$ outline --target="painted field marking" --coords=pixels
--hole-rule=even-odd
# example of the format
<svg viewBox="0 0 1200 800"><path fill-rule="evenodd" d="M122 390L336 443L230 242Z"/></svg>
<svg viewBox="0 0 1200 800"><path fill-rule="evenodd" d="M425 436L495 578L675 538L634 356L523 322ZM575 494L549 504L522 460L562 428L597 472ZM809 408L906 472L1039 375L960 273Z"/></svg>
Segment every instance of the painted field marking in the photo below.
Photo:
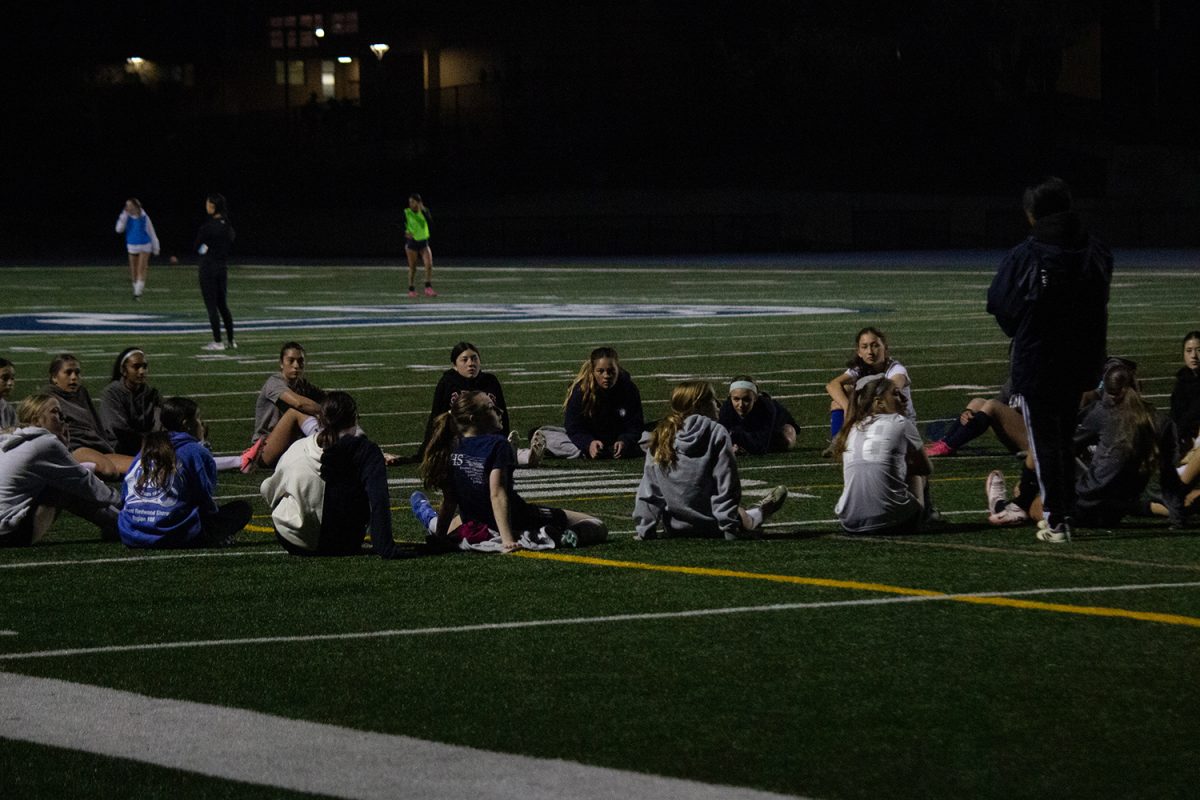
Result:
<svg viewBox="0 0 1200 800"><path fill-rule="evenodd" d="M518 551L512 554L518 557L615 568L654 571L711 577L724 577L876 592L908 596L933 597L958 602L1093 616L1122 618L1200 628L1200 618L1115 608L1073 605L1014 599L1014 595L1057 592L1062 589L956 594L916 588L814 577L781 575L708 568L652 564L644 562L621 561L549 552ZM1200 587L1200 581L1170 584L1139 584L1122 587L1126 590L1153 588ZM1080 592L1104 590L1094 587L1090 589L1075 589Z"/></svg>
<svg viewBox="0 0 1200 800"><path fill-rule="evenodd" d="M0 564L0 569L15 569L66 566L81 566L103 564L116 564L129 565L181 559L210 558L222 558L265 555L278 555L285 554L284 549L276 550L246 551L203 551L157 555L133 555L115 558L75 559L19 562ZM260 530L273 533L273 528Z"/></svg>
<svg viewBox="0 0 1200 800"><path fill-rule="evenodd" d="M668 612L644 612L584 617L558 618L343 633L268 636L142 643L20 652L0 654L0 662L138 652L252 645L308 643L515 630L535 628L709 617L751 613L875 606L920 602L961 602L1130 619L1200 628L1200 618L1099 607L1090 607L1019 600L1014 597L1046 594L1120 592L1200 587L1200 582L1137 584L1114 586L1068 587L956 594L857 582L787 576L775 576L719 570L706 570L712 573L729 573L734 577L750 577L759 579L784 578L787 582L871 591L896 590L892 596L698 609ZM554 559L553 554L521 552L512 555L551 560L578 560L570 555ZM659 571L690 571L704 573L703 568L671 568L658 565L641 565ZM613 562L593 558L607 566L621 566L638 562Z"/></svg>
<svg viewBox="0 0 1200 800"><path fill-rule="evenodd" d="M725 786L584 764L568 760L503 753L266 714L257 711L143 695L104 687L0 672L0 737L125 759L256 785L272 786L308 794L357 800L390 800L394 798L509 800L620 800L643 797L677 800L782 800L784 796L736 786Z"/></svg>

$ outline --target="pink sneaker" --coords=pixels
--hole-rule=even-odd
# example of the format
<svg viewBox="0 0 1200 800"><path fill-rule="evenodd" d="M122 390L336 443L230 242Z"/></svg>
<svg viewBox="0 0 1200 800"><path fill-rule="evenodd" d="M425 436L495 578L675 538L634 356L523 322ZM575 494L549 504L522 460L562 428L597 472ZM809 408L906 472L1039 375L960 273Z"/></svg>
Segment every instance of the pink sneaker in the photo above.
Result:
<svg viewBox="0 0 1200 800"><path fill-rule="evenodd" d="M431 286L426 286L424 289L424 294L428 297L435 297L438 295Z"/></svg>
<svg viewBox="0 0 1200 800"><path fill-rule="evenodd" d="M418 296L417 292L413 289L408 290L408 297L414 299L418 297Z"/></svg>
<svg viewBox="0 0 1200 800"><path fill-rule="evenodd" d="M259 457L266 443L266 437L264 436L258 439L240 455L240 470L242 473L249 474L256 468Z"/></svg>
<svg viewBox="0 0 1200 800"><path fill-rule="evenodd" d="M932 457L948 456L954 454L955 450L951 448L943 441L939 440L926 445L924 449L927 456Z"/></svg>

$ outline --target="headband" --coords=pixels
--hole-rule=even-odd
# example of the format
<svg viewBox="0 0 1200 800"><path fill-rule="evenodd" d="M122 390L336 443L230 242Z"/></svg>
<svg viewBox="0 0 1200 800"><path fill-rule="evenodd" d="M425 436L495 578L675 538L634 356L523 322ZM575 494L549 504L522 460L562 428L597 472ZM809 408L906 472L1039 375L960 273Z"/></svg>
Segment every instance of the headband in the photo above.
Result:
<svg viewBox="0 0 1200 800"><path fill-rule="evenodd" d="M752 381L746 380L735 380L729 384L729 391L731 392L735 390L748 390L756 394L759 393L756 385Z"/></svg>
<svg viewBox="0 0 1200 800"><path fill-rule="evenodd" d="M137 349L133 349L128 352L121 360L119 367L123 369L125 362L131 357L135 354L140 354L145 355L144 351Z"/></svg>
<svg viewBox="0 0 1200 800"><path fill-rule="evenodd" d="M887 380L887 376L882 373L877 373L859 378L855 384L855 392L860 392L869 387L874 383L878 381Z"/></svg>

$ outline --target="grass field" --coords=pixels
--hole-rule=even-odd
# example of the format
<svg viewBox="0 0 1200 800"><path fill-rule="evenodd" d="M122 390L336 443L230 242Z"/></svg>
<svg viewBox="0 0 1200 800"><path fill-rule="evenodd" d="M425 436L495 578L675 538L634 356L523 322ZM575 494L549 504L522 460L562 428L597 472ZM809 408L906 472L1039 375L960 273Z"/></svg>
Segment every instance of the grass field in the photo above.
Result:
<svg viewBox="0 0 1200 800"><path fill-rule="evenodd" d="M0 353L17 363L16 399L40 388L51 356L66 349L81 357L86 385L98 396L119 349L137 343L148 353L151 381L164 393L196 397L220 453L240 452L251 434L254 397L288 338L306 344L312 381L355 394L368 433L387 450L410 454L419 441L434 384L456 340L471 339L502 381L517 430L558 422L565 387L592 346L613 344L642 390L648 419L659 415L676 380L753 374L803 425L798 450L740 464L748 495L785 483L792 495L762 541L633 541L630 513L641 464L552 462L517 476L518 489L529 499L595 513L614 531L609 544L561 555L450 555L394 562L371 558L308 560L281 555L257 489L264 475L221 474L221 495L255 499L256 517L236 548L211 554L143 554L100 542L88 527L62 518L42 546L0 554L0 675L36 677L534 758L552 759L726 786L730 797L756 790L821 798L1192 797L1200 765L1200 537L1139 519L1116 529L1082 531L1069 546L1038 543L1031 528L997 530L984 521L983 477L997 466L1015 474L1016 462L989 436L961 455L935 461L934 499L951 523L936 532L893 541L839 536L831 513L841 488L840 468L820 455L827 442L825 382L842 367L863 324L881 326L912 375L914 404L923 423L954 416L968 398L992 393L1005 375L1007 342L983 308L993 255L935 254L909 257L511 264L461 262L437 269L437 299L404 299L398 269L379 266L238 266L231 270L231 305L240 327L238 351L203 353L207 327L192 268L153 266L145 301L131 304L123 266L7 267ZM85 733L55 747L31 733L4 702L0 716L0 796L222 797L371 796L349 779L340 789L260 775L227 750L228 771L163 766L154 756L104 750ZM1110 352L1137 360L1152 402L1165 405L1180 358L1179 338L1197 324L1195 274L1144 254L1119 257L1110 316ZM417 471L409 465L392 471L395 528L402 539L423 538L406 505ZM544 796L604 796L602 782L561 785L546 777ZM397 749L395 759L408 771L429 766ZM446 783L438 796L484 796ZM658 789L629 788L618 796L656 796ZM436 796L398 787L390 796Z"/></svg>

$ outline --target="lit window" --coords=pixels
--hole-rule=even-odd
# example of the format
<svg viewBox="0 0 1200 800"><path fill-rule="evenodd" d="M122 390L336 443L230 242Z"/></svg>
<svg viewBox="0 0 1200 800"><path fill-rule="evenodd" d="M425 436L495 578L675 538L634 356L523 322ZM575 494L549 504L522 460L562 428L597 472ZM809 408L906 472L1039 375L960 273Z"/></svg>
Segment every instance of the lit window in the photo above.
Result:
<svg viewBox="0 0 1200 800"><path fill-rule="evenodd" d="M336 97L336 65L334 61L325 59L322 63L321 83L322 87L322 94L325 99L330 99Z"/></svg>

